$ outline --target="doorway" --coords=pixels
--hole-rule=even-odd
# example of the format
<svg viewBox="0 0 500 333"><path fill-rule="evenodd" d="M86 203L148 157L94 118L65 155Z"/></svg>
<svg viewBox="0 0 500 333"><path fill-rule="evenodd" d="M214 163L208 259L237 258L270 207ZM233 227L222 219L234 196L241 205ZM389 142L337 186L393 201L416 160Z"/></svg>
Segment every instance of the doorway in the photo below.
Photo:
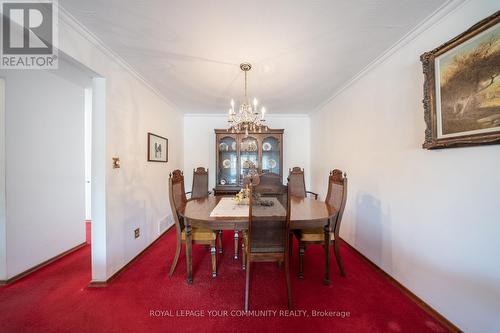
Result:
<svg viewBox="0 0 500 333"><path fill-rule="evenodd" d="M8 281L28 273L83 246L92 246L86 250L91 254L92 280L106 278L105 160L105 79L61 52L58 70L0 71L0 280ZM91 221L87 227L86 220Z"/></svg>

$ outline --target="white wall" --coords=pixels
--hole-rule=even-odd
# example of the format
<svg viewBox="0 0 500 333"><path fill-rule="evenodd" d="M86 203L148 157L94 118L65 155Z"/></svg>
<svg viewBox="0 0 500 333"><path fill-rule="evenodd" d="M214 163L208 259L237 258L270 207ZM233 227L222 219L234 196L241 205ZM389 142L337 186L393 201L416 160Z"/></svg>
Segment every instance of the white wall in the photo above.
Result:
<svg viewBox="0 0 500 333"><path fill-rule="evenodd" d="M108 162L106 140L106 79L102 78L92 78L92 121L91 125L92 129L91 150L91 255L92 281L104 281L108 278L107 251L107 204L106 177Z"/></svg>
<svg viewBox="0 0 500 333"><path fill-rule="evenodd" d="M209 167L209 187L211 191L215 186L215 179L216 175L215 170L216 159L215 136L214 129L222 129L227 127L227 115L201 115L187 114L184 118L184 169L186 191L190 191L192 186L192 170L200 166ZM310 138L309 117L306 115L277 115L267 114L266 121L270 128L285 129L284 134L284 161L283 176L285 184L288 173L288 169L294 166L299 166L305 168L306 187L309 187L310 175L310 156L309 152L310 146Z"/></svg>
<svg viewBox="0 0 500 333"><path fill-rule="evenodd" d="M85 220L91 220L91 192L92 188L91 185L92 145L92 103L92 86L85 89L84 107L85 127L85 145L84 149L85 163Z"/></svg>
<svg viewBox="0 0 500 333"><path fill-rule="evenodd" d="M61 50L105 79L105 101L103 101L105 112L99 131L106 138L102 153L104 174L95 175L96 165L100 165L93 154L92 168L93 188L95 184L95 176L105 183L105 197L102 201L105 206L98 208L92 198L92 219L93 247L101 247L98 254L93 250L92 274L93 281L102 281L116 272L153 241L171 222L171 212L168 202L168 173L183 166L183 116L176 107L160 96L125 63L64 11L60 9L59 34L59 46ZM169 138L169 163L159 163L147 162L147 131ZM114 156L121 158L121 169L112 169L111 163ZM141 229L141 236L134 240L134 231L137 227ZM93 118L93 130L97 121ZM93 238L97 232L99 238Z"/></svg>
<svg viewBox="0 0 500 333"><path fill-rule="evenodd" d="M313 190L325 193L328 171L337 166L348 173L350 189L341 232L343 238L434 308L466 332L495 332L500 330L500 268L498 256L500 252L500 145L428 151L421 148L424 139L423 100L423 76L419 57L423 52L433 49L499 9L499 2L492 0L469 1L406 44L361 77L311 117Z"/></svg>
<svg viewBox="0 0 500 333"><path fill-rule="evenodd" d="M0 280L7 280L6 255L6 224L5 179L5 94L4 96L5 81L0 78Z"/></svg>
<svg viewBox="0 0 500 333"><path fill-rule="evenodd" d="M6 119L6 222L6 273L4 278L8 279L85 241L84 214L84 115L83 110L84 88L46 71L31 71L9 70L0 72L5 81Z"/></svg>

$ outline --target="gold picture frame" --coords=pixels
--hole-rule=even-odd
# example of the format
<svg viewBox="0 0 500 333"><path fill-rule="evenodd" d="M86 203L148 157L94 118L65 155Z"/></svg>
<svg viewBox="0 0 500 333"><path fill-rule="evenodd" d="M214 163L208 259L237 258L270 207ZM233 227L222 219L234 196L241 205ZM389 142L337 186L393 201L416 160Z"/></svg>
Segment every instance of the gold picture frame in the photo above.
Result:
<svg viewBox="0 0 500 333"><path fill-rule="evenodd" d="M487 144L500 144L500 10L489 17L479 22L463 33L437 48L421 55L424 77L424 97L423 101L426 127L423 149L433 149Z"/></svg>

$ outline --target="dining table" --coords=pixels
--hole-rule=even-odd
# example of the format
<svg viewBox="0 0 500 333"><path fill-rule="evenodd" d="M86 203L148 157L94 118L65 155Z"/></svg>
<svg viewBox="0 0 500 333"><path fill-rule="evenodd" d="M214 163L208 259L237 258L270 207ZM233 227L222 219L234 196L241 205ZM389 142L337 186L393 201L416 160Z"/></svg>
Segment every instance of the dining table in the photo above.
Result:
<svg viewBox="0 0 500 333"><path fill-rule="evenodd" d="M183 218L185 226L186 242L187 284L193 284L192 266L192 228L199 228L208 229L216 231L221 230L244 231L248 229L249 217L247 216L213 216L212 212L222 199L228 197L211 195L207 197L189 199L183 206L179 208L178 212ZM330 244L330 221L333 221L338 212L335 208L322 201L306 197L300 197L290 196L290 229L295 230L314 229L323 228L325 237L325 244ZM325 283L330 284L329 266L330 260L329 250L324 252L327 268L325 274Z"/></svg>

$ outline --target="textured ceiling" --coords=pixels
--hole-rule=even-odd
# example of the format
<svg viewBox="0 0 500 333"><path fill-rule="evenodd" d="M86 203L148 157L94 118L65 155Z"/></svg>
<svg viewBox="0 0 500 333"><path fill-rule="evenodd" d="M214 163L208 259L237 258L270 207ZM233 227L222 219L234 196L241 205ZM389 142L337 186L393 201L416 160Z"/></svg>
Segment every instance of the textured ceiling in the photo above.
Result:
<svg viewBox="0 0 500 333"><path fill-rule="evenodd" d="M60 4L71 14L125 60L163 95L186 113L220 113L228 111L230 97L242 98L243 77L238 64L244 61L251 62L254 66L249 75L249 95L258 97L270 113L308 113L324 102L354 76L444 3L445 0L253 0L246 1L166 0L136 1L126 0L59 0Z"/></svg>

